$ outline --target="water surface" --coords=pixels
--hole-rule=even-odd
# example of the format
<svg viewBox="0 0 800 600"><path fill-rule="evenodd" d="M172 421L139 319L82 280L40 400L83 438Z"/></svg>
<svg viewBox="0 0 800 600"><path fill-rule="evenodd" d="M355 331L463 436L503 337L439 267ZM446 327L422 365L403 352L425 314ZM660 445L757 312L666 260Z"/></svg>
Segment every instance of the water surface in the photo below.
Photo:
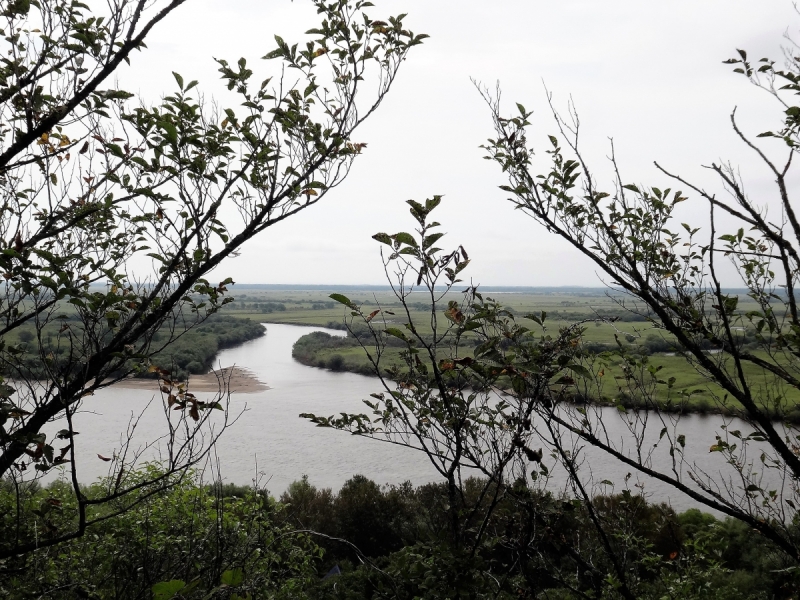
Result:
<svg viewBox="0 0 800 600"><path fill-rule="evenodd" d="M219 441L216 450L224 481L247 485L256 478L275 494L280 494L288 484L305 474L316 486L337 489L354 474L362 474L381 484L398 484L408 480L416 485L437 480L437 474L424 454L413 450L318 427L297 416L305 411L327 416L343 412L366 412L361 401L380 389L378 379L350 373L338 373L302 365L291 358L291 348L298 338L313 331L326 331L336 336L343 333L318 327L266 324L265 336L219 353L218 367L243 366L271 388L266 391L232 394L231 413L241 415ZM160 398L151 391L116 387L103 390L88 398L75 421L79 478L84 483L106 474L109 465L96 455L111 456L121 447L121 434L139 417L134 447L142 448L165 433L164 416ZM663 483L640 476L602 451L585 447L583 473L592 472L591 482L594 492L613 491L603 480L613 481L616 492L625 487L644 490L653 501L666 502L681 510L697 505L695 501ZM676 432L686 435L686 456L690 462L697 462L711 475L729 478L735 473L708 449L725 421L717 415L683 417ZM610 407L600 413L612 440L630 440L625 415ZM674 463L665 444L653 450L652 460L654 467L668 471ZM652 425L644 448L647 452L657 440L661 425ZM563 472L555 472L553 490L562 490L567 482ZM634 451L629 441L625 442L626 451ZM737 426L746 432L748 427L740 422ZM145 451L145 456L153 456L153 449ZM52 424L50 432L61 426Z"/></svg>

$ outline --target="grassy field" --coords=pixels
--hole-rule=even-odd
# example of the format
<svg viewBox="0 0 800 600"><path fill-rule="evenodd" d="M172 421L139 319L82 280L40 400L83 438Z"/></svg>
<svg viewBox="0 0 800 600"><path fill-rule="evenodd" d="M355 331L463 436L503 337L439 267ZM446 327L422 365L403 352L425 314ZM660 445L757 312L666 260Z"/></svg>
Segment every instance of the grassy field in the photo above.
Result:
<svg viewBox="0 0 800 600"><path fill-rule="evenodd" d="M578 321L613 316L620 317L615 323L587 323L583 340L586 347L598 352L616 346L615 336L632 349L647 355L647 362L660 368L657 378L664 381L675 380L670 388L667 384L654 384L655 397L662 403L680 403L692 410L715 412L727 410L718 401L725 396L721 389L695 370L685 359L670 352L671 338L648 322L625 320L635 318L620 305L621 298L609 296L602 289L570 290L542 290L520 292L484 291L484 295L498 300L520 320L525 314L547 312L545 324L551 334ZM329 298L330 293L342 293L368 310L379 307L395 312L395 316L387 317L387 323L397 326L408 322L408 318L400 313L401 305L389 290L344 289L333 287L329 289L304 290L243 288L235 290L236 301L226 308L227 314L273 323L340 327L349 311ZM361 348L351 342L341 341L336 347L306 347L297 355L306 365L371 374L371 369ZM759 389L764 406L773 407L776 395L783 398L784 412L796 412L800 418L800 391L793 388L777 388L761 369L748 364L746 373L754 389ZM610 357L605 360L601 391L589 392L602 396L610 403L617 403L622 397L626 403L636 403L620 378L620 358ZM410 315L422 334L430 332L429 315L427 311L426 296L420 293L409 297ZM401 363L399 348L388 348L384 359L385 366ZM753 308L743 297L738 308L743 312ZM460 300L460 293L440 301L442 310L448 300ZM738 404L727 400L727 408L737 410ZM601 370L601 364L596 364L595 373ZM680 394L692 393L688 399Z"/></svg>
<svg viewBox="0 0 800 600"><path fill-rule="evenodd" d="M341 323L349 311L329 298L330 293L342 293L353 301L370 309L380 306L396 313L395 317L387 317L387 322L397 324L407 323L407 319L398 312L402 305L389 291L344 290L332 287L328 290L279 290L243 288L233 291L236 301L225 308L227 313L265 322L325 326L331 323ZM547 311L546 326L557 331L558 327L569 325L581 319L591 319L598 313L623 312L617 303L599 290L582 293L548 292L530 293L487 292L483 295L496 299L518 316ZM410 296L411 316L422 333L431 333L427 321L429 299L421 293ZM602 342L613 340L613 330L609 325L592 326L592 330L587 332L586 340ZM622 333L638 334L652 329L647 322L618 322L614 325ZM461 300L461 294L453 293L439 303L445 306L448 300Z"/></svg>

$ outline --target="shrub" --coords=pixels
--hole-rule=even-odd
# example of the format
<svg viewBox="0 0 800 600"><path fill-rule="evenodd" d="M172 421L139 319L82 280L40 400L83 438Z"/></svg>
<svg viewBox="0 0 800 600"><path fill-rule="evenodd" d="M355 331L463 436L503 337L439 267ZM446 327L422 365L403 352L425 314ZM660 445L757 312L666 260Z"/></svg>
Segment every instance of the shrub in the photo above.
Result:
<svg viewBox="0 0 800 600"><path fill-rule="evenodd" d="M187 371L191 374L202 374L205 370L203 366L200 362L196 361L191 361L185 367Z"/></svg>
<svg viewBox="0 0 800 600"><path fill-rule="evenodd" d="M341 354L333 354L328 360L327 364L328 368L334 371L339 371L343 369L345 361Z"/></svg>

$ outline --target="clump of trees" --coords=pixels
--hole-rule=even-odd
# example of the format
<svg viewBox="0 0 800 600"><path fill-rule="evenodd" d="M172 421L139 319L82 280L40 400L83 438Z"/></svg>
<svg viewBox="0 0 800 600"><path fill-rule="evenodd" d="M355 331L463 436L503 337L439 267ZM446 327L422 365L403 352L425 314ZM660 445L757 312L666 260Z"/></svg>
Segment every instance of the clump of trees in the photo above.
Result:
<svg viewBox="0 0 800 600"><path fill-rule="evenodd" d="M336 371L344 370L365 375L374 375L374 369L372 365L359 360L360 356L355 359L352 355L347 359L340 351L345 352L362 347L358 337L366 339L370 336L368 328L351 327L346 336L333 336L325 332L318 331L307 334L299 338L292 347L292 355L295 360L308 366L330 369ZM402 347L401 341L389 339L385 343L392 347ZM339 323L337 328L342 328L343 324Z"/></svg>
<svg viewBox="0 0 800 600"><path fill-rule="evenodd" d="M282 312L286 311L286 305L282 302L255 302L249 303L236 301L229 308L229 310L255 311L263 313Z"/></svg>
<svg viewBox="0 0 800 600"><path fill-rule="evenodd" d="M151 364L158 367L158 371L137 371L133 374L140 377L158 377L162 371L168 371L173 379L183 381L191 374L205 373L211 368L214 359L219 351L256 338L264 334L264 327L247 319L213 313L185 331L176 330L174 324L166 323L153 336L153 342L171 341L150 357ZM18 331L17 337L26 350L36 344L54 355L50 365L43 364L38 356L29 353L16 365L15 372L4 375L11 376L23 374L28 378L36 380L46 380L55 363L66 363L71 359L66 349L57 345L57 329L53 327L41 330L41 341L37 340L35 329L31 327ZM78 317L74 315L61 323L79 323ZM60 368L67 368L68 364L62 364ZM129 369L131 365L126 363L125 368Z"/></svg>
<svg viewBox="0 0 800 600"><path fill-rule="evenodd" d="M212 315L201 323L187 331L159 353L151 356L151 362L162 370L168 370L175 379L184 380L191 374L207 373L214 365L214 360L220 350L236 346L265 334L265 329L261 324L248 320L217 313ZM163 335L172 335L171 331Z"/></svg>

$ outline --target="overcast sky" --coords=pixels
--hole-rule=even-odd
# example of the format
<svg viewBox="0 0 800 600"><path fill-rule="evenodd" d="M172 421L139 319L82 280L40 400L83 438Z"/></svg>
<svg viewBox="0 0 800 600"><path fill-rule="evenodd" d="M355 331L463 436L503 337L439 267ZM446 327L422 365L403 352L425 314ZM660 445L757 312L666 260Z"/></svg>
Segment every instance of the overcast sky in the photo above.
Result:
<svg viewBox="0 0 800 600"><path fill-rule="evenodd" d="M701 166L722 159L738 164L755 198L767 197L771 189L768 176L736 141L728 118L735 105L742 125L754 134L776 125L781 115L771 99L721 63L743 47L754 57L779 57L784 33L800 31L800 20L789 0L675 0L656 2L641 0L376 0L369 14L374 18L405 12L409 29L432 36L413 51L384 104L357 137L369 145L346 182L320 204L260 235L220 271L241 283L384 284L374 233L413 228L403 200L441 194L446 197L438 216L450 245L464 244L473 260L466 276L486 285L601 285L594 266L510 205L497 187L505 182L498 168L484 159L479 146L493 134L490 114L469 79L474 78L491 86L499 81L507 109L518 101L535 111L532 141L543 153L545 135L556 131L546 105L545 84L562 108L571 95L581 115L586 157L596 165L603 185L609 137L613 137L624 180L670 188L652 165L652 160L710 188L713 182ZM122 84L152 101L174 86L171 70L198 80L208 96L220 89L212 57L256 60L274 47L273 36L277 32L287 40L302 41L302 32L316 25L318 18L308 0L191 0L160 26L148 41L149 47L121 77ZM682 204L686 221L707 210L699 201ZM258 65L265 70L278 66L272 61Z"/></svg>

